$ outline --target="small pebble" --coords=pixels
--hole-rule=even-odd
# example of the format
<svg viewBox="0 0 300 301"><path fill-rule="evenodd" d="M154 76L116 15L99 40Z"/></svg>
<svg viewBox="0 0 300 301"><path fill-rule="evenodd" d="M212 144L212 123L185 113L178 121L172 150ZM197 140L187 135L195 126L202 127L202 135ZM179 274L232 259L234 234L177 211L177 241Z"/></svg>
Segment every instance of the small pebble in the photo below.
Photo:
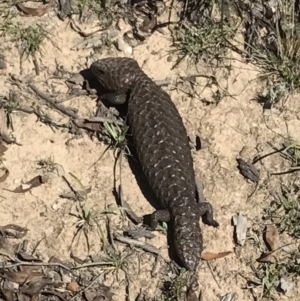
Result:
<svg viewBox="0 0 300 301"><path fill-rule="evenodd" d="M79 287L78 283L74 281L72 281L68 283L66 287L67 290L74 292L78 291Z"/></svg>
<svg viewBox="0 0 300 301"><path fill-rule="evenodd" d="M123 39L119 37L117 40L117 48L118 50L123 52L125 54L132 54L133 50L132 47L127 44Z"/></svg>
<svg viewBox="0 0 300 301"><path fill-rule="evenodd" d="M128 26L124 20L122 19L120 19L118 20L116 25L119 31L123 32L126 28Z"/></svg>

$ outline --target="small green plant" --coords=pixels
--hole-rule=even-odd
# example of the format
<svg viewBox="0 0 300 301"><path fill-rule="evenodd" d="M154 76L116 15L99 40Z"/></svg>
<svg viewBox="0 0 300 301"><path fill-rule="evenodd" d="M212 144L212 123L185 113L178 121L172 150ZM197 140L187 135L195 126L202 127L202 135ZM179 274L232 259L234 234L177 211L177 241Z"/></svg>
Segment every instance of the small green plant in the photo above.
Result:
<svg viewBox="0 0 300 301"><path fill-rule="evenodd" d="M125 250L117 250L111 246L107 246L105 249L106 254L102 256L100 255L99 257L99 261L96 261L85 263L82 265L76 267L77 269L95 266L101 266L104 271L110 272L115 275L116 275L118 281L118 276L120 271L123 271L125 274L127 279L131 278L130 277L129 272L130 271L129 266L130 265L132 261L129 259L134 255L134 251L130 248L126 248Z"/></svg>
<svg viewBox="0 0 300 301"><path fill-rule="evenodd" d="M256 276L261 280L263 288L263 297L268 300L273 297L276 291L280 291L281 284L280 286L281 281L286 281L284 280L292 281L300 275L300 258L294 255L289 255L279 262L273 263L268 262L266 263L261 263L256 271Z"/></svg>
<svg viewBox="0 0 300 301"><path fill-rule="evenodd" d="M282 152L292 163L292 165L290 168L290 170L299 170L300 168L300 144L296 141L290 141L288 145L286 147Z"/></svg>
<svg viewBox="0 0 300 301"><path fill-rule="evenodd" d="M8 97L3 97L1 101L0 99L0 109L3 108L5 112L7 121L7 126L9 129L9 127L13 130L14 130L13 123L12 115L19 106L19 102L15 94L11 92Z"/></svg>
<svg viewBox="0 0 300 301"><path fill-rule="evenodd" d="M282 196L272 202L270 207L265 210L266 214L266 219L270 219L276 226L280 232L285 232L289 235L294 238L300 238L300 188L297 184L293 184L290 186L282 186Z"/></svg>
<svg viewBox="0 0 300 301"><path fill-rule="evenodd" d="M22 55L30 55L34 56L39 49L40 45L44 39L47 35L47 32L40 24L35 27L30 26L26 28L22 28L19 23L14 23L15 16L11 12L7 12L2 16L3 20L2 24L0 24L0 36L10 36L13 41L18 41L20 47L20 51Z"/></svg>
<svg viewBox="0 0 300 301"><path fill-rule="evenodd" d="M273 173L273 175L275 174L276 175L294 172L300 170L300 144L296 141L290 140L282 145L285 146L281 149L279 151L282 157L283 157L291 162L291 167L290 165L289 170L281 172L275 173Z"/></svg>
<svg viewBox="0 0 300 301"><path fill-rule="evenodd" d="M89 252L90 247L88 234L93 228L95 220L97 216L97 212L94 211L88 208L80 207L82 208L78 209L78 213L76 214L71 213L69 214L74 216L78 219L76 223L75 223L77 230L74 235L71 243L70 248L71 248L74 242L78 234L80 239L81 232L82 233L83 233L85 237L87 245Z"/></svg>
<svg viewBox="0 0 300 301"><path fill-rule="evenodd" d="M40 45L43 41L46 36L47 36L47 32L44 30L42 26L38 25L37 26L36 28L30 26L24 29L21 29L19 34L20 44L21 54L29 56L30 55L34 56L35 54L39 49Z"/></svg>
<svg viewBox="0 0 300 301"><path fill-rule="evenodd" d="M118 124L114 123L112 123L104 122L104 126L106 130L107 135L111 138L111 144L114 148L123 150L125 149L129 152L127 145L126 132L127 134L128 128L124 123L124 125L120 127Z"/></svg>
<svg viewBox="0 0 300 301"><path fill-rule="evenodd" d="M118 251L111 247L105 249L107 254L102 259L103 263L107 263L107 267L104 268L104 270L110 271L118 277L118 274L121 269L127 276L129 270L128 268L130 261L130 257L134 254L133 250L127 248L126 251Z"/></svg>
<svg viewBox="0 0 300 301"><path fill-rule="evenodd" d="M268 35L264 42L265 47L254 47L249 45L247 46L251 49L253 61L265 70L264 74L268 81L268 90L263 99L271 105L275 104L281 100L285 100L291 92L299 90L300 86L300 40L297 27L297 21L294 17L298 14L295 9L296 5L294 5L288 0L283 0L278 2L278 9L276 10L277 20L273 25L275 29L272 35Z"/></svg>
<svg viewBox="0 0 300 301"><path fill-rule="evenodd" d="M9 11L2 13L2 22L0 25L0 36L4 37L6 36L10 36L14 37L18 34L19 28L20 27L13 22L15 15Z"/></svg>
<svg viewBox="0 0 300 301"><path fill-rule="evenodd" d="M86 239L88 250L89 252L90 247L88 233L90 232L96 227L98 234L102 241L104 246L107 245L107 240L102 229L100 225L100 221L104 215L113 213L120 210L127 210L123 207L108 207L100 211L96 211L91 209L87 207L82 207L80 204L80 208L77 208L77 214L70 213L70 215L74 216L78 219L75 223L77 229L73 238L70 248L71 248L77 235L79 235L79 239L82 232Z"/></svg>
<svg viewBox="0 0 300 301"><path fill-rule="evenodd" d="M30 26L26 28L22 28L20 24L14 22L15 17L12 13L8 12L2 16L3 20L2 24L0 24L0 36L10 37L12 41L17 41L19 46L19 50L21 54L21 58L24 55L28 57L30 55L33 57L35 57L36 52L40 50L40 46L43 41L47 36L47 32L40 24L35 27Z"/></svg>
<svg viewBox="0 0 300 301"><path fill-rule="evenodd" d="M202 27L195 28L189 27L184 27L178 30L174 38L173 47L176 48L170 52L176 53L179 57L175 65L177 65L186 58L188 58L197 63L201 58L205 61L214 61L212 60L220 61L225 55L228 48L226 45L227 44L226 39L228 39L234 35L235 30L227 26L212 22L206 26Z"/></svg>
<svg viewBox="0 0 300 301"><path fill-rule="evenodd" d="M85 10L93 11L97 13L102 11L103 2L105 2L106 1L88 0L76 0L75 3L75 4L77 7L81 16L82 16Z"/></svg>
<svg viewBox="0 0 300 301"><path fill-rule="evenodd" d="M168 226L167 223L163 222L162 225L158 225L155 230L158 231L162 232L164 235L167 235Z"/></svg>
<svg viewBox="0 0 300 301"><path fill-rule="evenodd" d="M64 169L62 165L57 163L55 163L54 158L55 157L51 156L50 157L46 159L42 159L38 161L37 160L37 165L40 167L37 169L41 169L48 173L51 173L56 172L59 176L60 174L59 169L63 169L62 170L64 173Z"/></svg>
<svg viewBox="0 0 300 301"><path fill-rule="evenodd" d="M185 292L186 288L187 288L188 280L187 274L186 274L184 269L181 269L179 275L176 277L171 281L166 281L163 286L162 291L162 300L165 301L172 301L181 300L182 296Z"/></svg>
<svg viewBox="0 0 300 301"><path fill-rule="evenodd" d="M279 248L278 248L269 253L271 258L259 264L258 268L255 272L257 277L260 279L263 286L263 297L268 298L273 298L275 291L280 291L282 288L281 283L286 281L293 282L296 277L300 276L300 258L298 250L299 250L300 226L300 186L298 178L297 179L285 185L281 184L281 190L268 207L264 209L263 218L267 223L275 225L280 234L284 233L290 236L293 242L292 244L297 246L296 248L292 248L287 251L282 243L278 243ZM288 154L291 147L296 145L292 144L285 148L284 152Z"/></svg>

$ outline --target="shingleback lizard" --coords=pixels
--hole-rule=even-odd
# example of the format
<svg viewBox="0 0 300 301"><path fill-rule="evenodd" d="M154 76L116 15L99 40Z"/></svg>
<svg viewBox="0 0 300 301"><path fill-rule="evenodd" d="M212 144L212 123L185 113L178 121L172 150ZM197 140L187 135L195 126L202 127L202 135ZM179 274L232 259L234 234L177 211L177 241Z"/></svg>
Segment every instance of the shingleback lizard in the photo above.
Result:
<svg viewBox="0 0 300 301"><path fill-rule="evenodd" d="M203 216L207 224L217 227L218 223L213 218L213 210L211 204L207 202L197 203L196 186L192 156L187 133L180 115L169 95L158 86L145 74L136 61L130 58L105 58L92 63L90 70L105 89L109 91L105 98L113 104L122 104L128 99L127 121L130 128L134 145L137 155L146 177L162 208L152 213L152 221L151 228L155 229L159 221L170 222L173 232L173 241L176 254L184 267L189 270L195 270L198 265L201 256L203 240L199 222L200 217Z"/></svg>

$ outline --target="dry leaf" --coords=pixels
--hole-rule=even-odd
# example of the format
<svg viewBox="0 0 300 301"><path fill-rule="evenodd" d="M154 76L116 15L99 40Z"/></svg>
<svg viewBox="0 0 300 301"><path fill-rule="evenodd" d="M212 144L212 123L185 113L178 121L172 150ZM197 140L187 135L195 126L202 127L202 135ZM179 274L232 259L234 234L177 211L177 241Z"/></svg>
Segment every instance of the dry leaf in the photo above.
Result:
<svg viewBox="0 0 300 301"><path fill-rule="evenodd" d="M257 183L259 182L260 175L258 170L257 170L253 164L247 162L240 158L238 160L237 158L238 165L238 169L239 169L241 174L246 178L249 179L254 182Z"/></svg>
<svg viewBox="0 0 300 301"><path fill-rule="evenodd" d="M157 24L157 18L154 16L152 16L151 19L145 19L139 29L140 30L143 32L147 32L152 30Z"/></svg>
<svg viewBox="0 0 300 301"><path fill-rule="evenodd" d="M275 226L273 225L268 225L266 228L265 236L265 240L268 247L269 247L270 251L273 251L279 248L279 244L280 240L279 238L279 234Z"/></svg>
<svg viewBox="0 0 300 301"><path fill-rule="evenodd" d="M0 168L0 183L5 182L8 177L10 172L9 171L7 168Z"/></svg>
<svg viewBox="0 0 300 301"><path fill-rule="evenodd" d="M4 236L8 236L16 238L22 238L27 234L28 230L27 228L24 228L14 224L7 224L9 225L1 226L0 229L0 233ZM16 232L17 233L14 233L8 230L12 230Z"/></svg>
<svg viewBox="0 0 300 301"><path fill-rule="evenodd" d="M231 251L227 251L227 252L216 253L212 253L208 252L204 253L201 254L201 259L209 261L210 260L222 258L230 254L231 253L232 253Z"/></svg>
<svg viewBox="0 0 300 301"><path fill-rule="evenodd" d="M28 285L29 286L24 287L24 286L22 287L21 292L26 294L32 296L38 295L47 285L53 283L50 281L45 279L39 278L36 278L32 279Z"/></svg>
<svg viewBox="0 0 300 301"><path fill-rule="evenodd" d="M15 271L17 272L11 271L5 271L4 269L0 269L0 272L2 272L2 277L3 277L15 283L23 284L24 282L28 282L33 280L34 279L41 278L43 277L43 273L39 272L34 272L30 273L22 271Z"/></svg>
<svg viewBox="0 0 300 301"><path fill-rule="evenodd" d="M42 260L31 255L26 253L27 252L19 252L18 254L22 261L27 261L38 262L42 262Z"/></svg>
<svg viewBox="0 0 300 301"><path fill-rule="evenodd" d="M2 237L0 237L0 255L6 256L10 258L14 258L15 256L15 248L10 244L6 238Z"/></svg>
<svg viewBox="0 0 300 301"><path fill-rule="evenodd" d="M22 4L23 3L19 3L15 5L20 9L20 10L29 15L34 16L38 16L40 17L44 15L49 10L50 6L48 5L42 6L35 8L27 7Z"/></svg>

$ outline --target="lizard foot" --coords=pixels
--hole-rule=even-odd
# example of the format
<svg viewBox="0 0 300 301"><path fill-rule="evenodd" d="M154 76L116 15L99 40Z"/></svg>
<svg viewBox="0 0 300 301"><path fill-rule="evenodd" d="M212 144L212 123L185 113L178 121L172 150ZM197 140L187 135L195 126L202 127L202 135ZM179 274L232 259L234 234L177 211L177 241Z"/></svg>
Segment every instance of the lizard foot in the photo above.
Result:
<svg viewBox="0 0 300 301"><path fill-rule="evenodd" d="M203 222L208 225L215 227L218 227L219 225L219 224L215 219L214 221L213 214L213 208L211 204L207 202L202 202L198 204L198 209L199 207L200 214L202 217Z"/></svg>

